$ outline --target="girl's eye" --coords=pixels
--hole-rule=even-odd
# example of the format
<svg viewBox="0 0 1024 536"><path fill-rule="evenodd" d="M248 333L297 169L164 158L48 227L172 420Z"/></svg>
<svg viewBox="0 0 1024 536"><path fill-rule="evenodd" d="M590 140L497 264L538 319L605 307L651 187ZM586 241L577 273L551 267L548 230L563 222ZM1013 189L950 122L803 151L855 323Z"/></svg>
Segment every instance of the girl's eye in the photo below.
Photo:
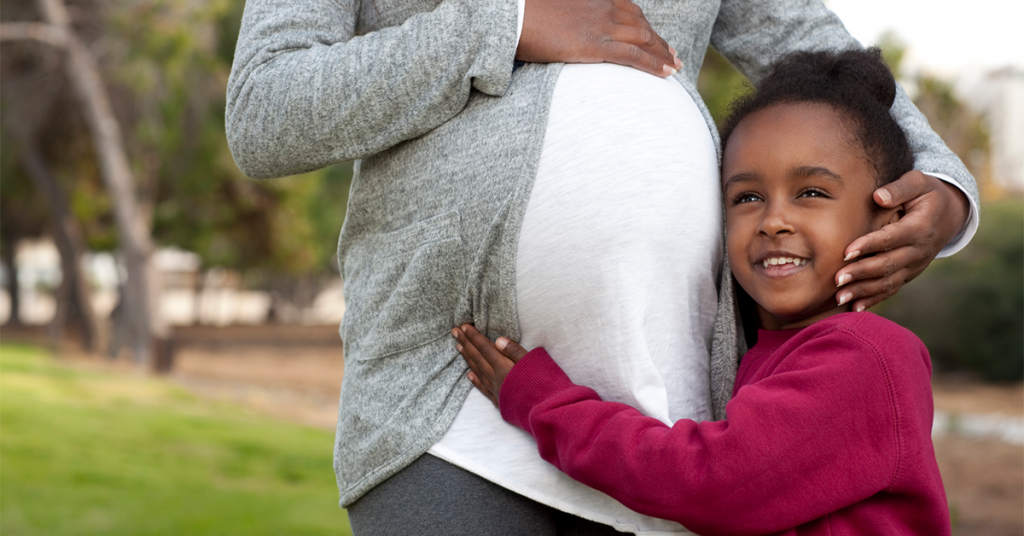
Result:
<svg viewBox="0 0 1024 536"><path fill-rule="evenodd" d="M739 204L760 201L761 197L755 194L751 193L743 193L735 197L734 202L735 204Z"/></svg>
<svg viewBox="0 0 1024 536"><path fill-rule="evenodd" d="M799 197L820 197L824 198L829 197L827 193L818 189L812 188L804 191L799 194Z"/></svg>

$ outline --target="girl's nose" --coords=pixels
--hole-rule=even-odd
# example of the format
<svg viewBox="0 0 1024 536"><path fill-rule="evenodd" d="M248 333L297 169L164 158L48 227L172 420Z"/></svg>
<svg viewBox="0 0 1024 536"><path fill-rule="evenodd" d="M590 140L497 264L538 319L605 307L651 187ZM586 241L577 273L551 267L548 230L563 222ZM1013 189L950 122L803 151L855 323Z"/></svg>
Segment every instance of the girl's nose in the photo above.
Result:
<svg viewBox="0 0 1024 536"><path fill-rule="evenodd" d="M784 233L791 233L795 232L795 228L790 222L785 206L779 203L768 203L765 209L758 231L769 236L775 236Z"/></svg>

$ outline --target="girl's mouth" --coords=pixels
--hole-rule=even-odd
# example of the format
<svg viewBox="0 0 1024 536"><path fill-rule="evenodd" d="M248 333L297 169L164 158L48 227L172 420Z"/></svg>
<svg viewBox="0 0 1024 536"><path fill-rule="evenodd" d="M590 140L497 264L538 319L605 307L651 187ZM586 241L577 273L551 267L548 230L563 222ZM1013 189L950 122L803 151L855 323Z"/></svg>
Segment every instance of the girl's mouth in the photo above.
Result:
<svg viewBox="0 0 1024 536"><path fill-rule="evenodd" d="M785 265L791 265L794 267L798 267L807 264L808 259L797 257L774 256L762 259L760 262L763 268L767 269L771 266L777 266L780 268L785 268Z"/></svg>

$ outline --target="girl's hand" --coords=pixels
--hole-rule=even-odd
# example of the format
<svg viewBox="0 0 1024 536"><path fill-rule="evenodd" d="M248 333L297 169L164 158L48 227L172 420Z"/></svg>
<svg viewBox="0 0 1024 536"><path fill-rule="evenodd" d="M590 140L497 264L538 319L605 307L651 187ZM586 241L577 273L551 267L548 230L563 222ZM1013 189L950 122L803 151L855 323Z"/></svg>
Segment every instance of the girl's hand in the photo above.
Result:
<svg viewBox="0 0 1024 536"><path fill-rule="evenodd" d="M853 310L860 311L872 306L895 294L903 284L910 281L922 273L940 251L963 227L970 212L970 206L964 194L952 184L916 171L911 171L895 181L875 191L874 198L879 205L888 208L904 205L905 214L900 220L853 241L846 250L847 257L851 259L875 252L875 255L843 267L836 275L836 283L840 288L836 296L838 303L852 303Z"/></svg>
<svg viewBox="0 0 1024 536"><path fill-rule="evenodd" d="M471 369L467 376L473 384L498 407L501 386L510 370L527 352L523 347L505 337L500 337L493 343L470 324L465 324L460 327L454 328L452 334L458 342L457 347Z"/></svg>
<svg viewBox="0 0 1024 536"><path fill-rule="evenodd" d="M607 62L632 67L660 77L670 76L682 67L682 62L676 57L676 53L652 28L639 7L628 0L526 0L522 31L516 54L516 60L537 63L596 63Z"/></svg>

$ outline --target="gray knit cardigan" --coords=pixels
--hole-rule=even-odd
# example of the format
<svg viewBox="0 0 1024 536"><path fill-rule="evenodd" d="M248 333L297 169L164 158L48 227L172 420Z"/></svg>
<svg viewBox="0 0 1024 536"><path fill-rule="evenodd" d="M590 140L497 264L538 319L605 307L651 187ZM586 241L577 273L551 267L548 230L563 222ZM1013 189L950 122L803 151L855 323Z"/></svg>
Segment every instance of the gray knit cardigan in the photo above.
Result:
<svg viewBox="0 0 1024 536"><path fill-rule="evenodd" d="M356 158L356 170L338 252L345 285L346 313L341 326L345 364L335 449L335 467L343 507L424 453L448 429L471 386L448 330L470 320L488 335L518 337L514 263L519 230L536 170L559 64L529 64L513 69L517 20L517 0L247 0L227 93L226 126L231 151L242 172L256 178L282 177ZM717 143L717 132L694 86L709 42L756 84L777 57L792 50L858 47L837 19L817 0L637 0L654 29L678 51L685 68L675 76L698 104ZM710 379L715 417L723 418L741 350L728 266L721 275ZM918 169L947 173L977 197L975 182L901 91L892 112L910 135Z"/></svg>

